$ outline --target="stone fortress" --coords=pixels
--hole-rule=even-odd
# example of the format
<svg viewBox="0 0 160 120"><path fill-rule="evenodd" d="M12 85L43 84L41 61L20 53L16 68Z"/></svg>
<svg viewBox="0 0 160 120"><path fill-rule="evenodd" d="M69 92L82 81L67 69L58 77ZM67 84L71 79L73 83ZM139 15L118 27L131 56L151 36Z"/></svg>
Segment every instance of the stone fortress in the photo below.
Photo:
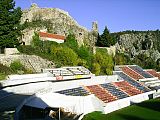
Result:
<svg viewBox="0 0 160 120"><path fill-rule="evenodd" d="M72 32L75 36L79 45L87 44L85 45L87 45L94 50L95 43L97 39L98 33L98 27L97 22L93 22L92 25L92 30L90 31L86 29L86 28L79 25L67 12L57 8L39 8L36 4L32 4L30 8L26 10L23 10L23 13L21 19L21 24L25 23L26 22L41 21L44 23L49 24L50 30L50 32L55 34L68 36L67 35ZM13 61L18 60L27 68L35 72L41 72L41 69L46 68L54 68L55 64L52 62L35 55L27 55L19 54L19 50L18 52L17 49L13 48L8 48L5 50L5 54L0 54L0 63L4 65L9 66ZM37 33L41 31L46 32L48 32L48 27L42 25L34 27L30 26L23 30L23 34L21 39L24 44L27 45L31 45L32 38L35 34L36 31Z"/></svg>
<svg viewBox="0 0 160 120"><path fill-rule="evenodd" d="M93 22L92 25L92 30L90 31L86 29L86 28L79 25L67 12L57 8L39 8L36 4L32 4L30 8L26 10L24 10L22 16L21 20L21 24L25 23L26 22L32 22L38 20L45 21L49 21L50 23L49 28L50 26L50 32L56 34L63 35L67 36L69 33L73 33L76 37L78 44L81 45L86 44L91 46L89 47L93 47L94 46L97 39L98 33L98 27L97 22ZM41 27L32 28L28 28L23 31L23 34L22 41L25 42L25 45L30 45L32 38L32 37L34 34L34 32L37 32L42 31L47 32L48 30L49 29L45 27L47 26L39 26Z"/></svg>

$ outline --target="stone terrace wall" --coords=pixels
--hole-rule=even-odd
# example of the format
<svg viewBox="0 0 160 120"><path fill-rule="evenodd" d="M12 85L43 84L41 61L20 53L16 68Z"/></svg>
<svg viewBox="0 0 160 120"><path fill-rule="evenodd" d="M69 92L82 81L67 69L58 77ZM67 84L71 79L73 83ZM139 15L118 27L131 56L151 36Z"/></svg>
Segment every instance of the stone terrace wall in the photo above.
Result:
<svg viewBox="0 0 160 120"><path fill-rule="evenodd" d="M21 54L23 55L7 55L9 56L1 55L0 58L0 63L4 64L2 65L10 66L11 63L16 60L20 60L20 61L26 68L30 69L35 72L41 72L41 69L46 68L54 68L54 63L45 59L42 59L41 57L33 55L27 55Z"/></svg>

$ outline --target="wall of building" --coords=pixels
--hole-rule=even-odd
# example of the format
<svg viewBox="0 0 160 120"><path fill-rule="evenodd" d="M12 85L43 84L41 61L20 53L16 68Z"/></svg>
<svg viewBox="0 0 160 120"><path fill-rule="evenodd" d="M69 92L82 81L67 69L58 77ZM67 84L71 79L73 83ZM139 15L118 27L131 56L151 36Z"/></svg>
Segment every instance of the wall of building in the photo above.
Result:
<svg viewBox="0 0 160 120"><path fill-rule="evenodd" d="M49 38L41 37L39 38L43 41L53 41L59 43L64 43L64 40L60 39Z"/></svg>

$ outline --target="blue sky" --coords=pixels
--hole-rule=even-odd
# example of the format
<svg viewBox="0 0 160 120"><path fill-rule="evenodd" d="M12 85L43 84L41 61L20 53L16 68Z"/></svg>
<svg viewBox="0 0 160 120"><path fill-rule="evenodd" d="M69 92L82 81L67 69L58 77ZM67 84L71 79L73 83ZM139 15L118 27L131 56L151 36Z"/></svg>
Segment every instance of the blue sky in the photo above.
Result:
<svg viewBox="0 0 160 120"><path fill-rule="evenodd" d="M18 6L22 8L22 9L26 9L30 7L31 3L32 2L38 4L39 7L59 8L69 12L70 15L81 25L89 29L90 30L92 25L92 21L98 21L99 28L100 34L103 31L105 26L107 26L111 32L116 32L128 30L143 30L141 31L148 30L153 30L160 29L160 0L15 0L16 4L16 8Z"/></svg>

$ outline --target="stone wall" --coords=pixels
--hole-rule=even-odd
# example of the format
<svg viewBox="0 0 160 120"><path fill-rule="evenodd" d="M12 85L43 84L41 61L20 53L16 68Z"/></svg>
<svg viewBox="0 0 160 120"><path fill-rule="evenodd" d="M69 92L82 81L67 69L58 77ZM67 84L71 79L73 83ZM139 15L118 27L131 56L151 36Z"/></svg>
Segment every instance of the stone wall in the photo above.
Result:
<svg viewBox="0 0 160 120"><path fill-rule="evenodd" d="M26 45L31 45L32 38L34 34L35 31L36 33L36 30L29 28L27 29L26 29L23 31L22 40L25 44Z"/></svg>
<svg viewBox="0 0 160 120"><path fill-rule="evenodd" d="M116 52L116 46L111 46L109 47L96 47L99 48L106 49L109 55L111 55L115 56ZM95 50L96 50L96 49L95 48Z"/></svg>
<svg viewBox="0 0 160 120"><path fill-rule="evenodd" d="M5 50L5 53L6 57L7 55L18 54L20 52L16 49L18 48L5 48L4 52Z"/></svg>
<svg viewBox="0 0 160 120"><path fill-rule="evenodd" d="M84 39L88 39L86 40L90 43L88 44L94 44L90 46L94 46L95 40L96 42L97 36L95 35L93 35L93 31L97 33L98 33L98 27L97 22L93 23L92 31L87 30L86 28L79 25L68 13L68 12L62 10L57 8L40 8L35 4L34 4L28 9L23 11L23 16L22 14L21 22L22 24L26 21L30 22L38 20L44 21L48 21L47 20L51 22L50 27L50 32L55 33L62 35L68 35L71 31L71 33L75 34L76 37L78 41L79 45L81 45L84 43ZM32 28L32 30L30 29L29 31L28 29L23 32L24 33L23 40L26 44L30 43L31 40L33 35L33 31L39 31L34 29L36 28ZM41 26L38 30L45 29L45 26Z"/></svg>
<svg viewBox="0 0 160 120"><path fill-rule="evenodd" d="M54 63L45 59L42 59L41 57L33 55L27 55L21 54L23 55L6 55L8 56L2 55L0 57L0 63L4 64L2 65L10 66L10 65L13 61L18 60L27 68L30 69L35 72L41 72L41 69L46 68L53 68L55 67Z"/></svg>

